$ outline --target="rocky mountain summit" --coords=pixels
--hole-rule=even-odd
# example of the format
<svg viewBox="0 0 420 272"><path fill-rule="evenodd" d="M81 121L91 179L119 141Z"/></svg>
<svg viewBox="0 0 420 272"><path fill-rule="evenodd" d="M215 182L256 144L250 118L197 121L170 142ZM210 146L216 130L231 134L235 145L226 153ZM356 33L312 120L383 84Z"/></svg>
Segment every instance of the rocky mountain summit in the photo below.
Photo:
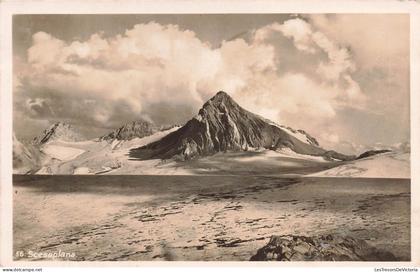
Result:
<svg viewBox="0 0 420 272"><path fill-rule="evenodd" d="M152 135L160 129L153 124L145 120L134 121L126 124L112 131L108 134L101 137L100 136L100 140L110 141L117 140L131 140L135 138L141 138Z"/></svg>
<svg viewBox="0 0 420 272"><path fill-rule="evenodd" d="M60 140L62 141L73 142L80 141L84 139L78 131L69 124L62 122L57 122L45 130L38 136L33 139L32 144L35 145L42 145L52 141Z"/></svg>
<svg viewBox="0 0 420 272"><path fill-rule="evenodd" d="M235 102L227 93L220 91L212 98L205 103L197 115L178 130L170 134L158 141L131 151L131 155L141 159L158 158L165 159L174 158L185 160L201 156L205 156L214 154L218 152L233 151L245 151L253 149L269 149L274 150L284 148L289 148L297 153L309 155L322 156L328 159L349 160L355 158L352 156L347 156L331 151L327 151L319 147L318 143L315 139L305 132L301 130L298 131L278 125L244 109Z"/></svg>

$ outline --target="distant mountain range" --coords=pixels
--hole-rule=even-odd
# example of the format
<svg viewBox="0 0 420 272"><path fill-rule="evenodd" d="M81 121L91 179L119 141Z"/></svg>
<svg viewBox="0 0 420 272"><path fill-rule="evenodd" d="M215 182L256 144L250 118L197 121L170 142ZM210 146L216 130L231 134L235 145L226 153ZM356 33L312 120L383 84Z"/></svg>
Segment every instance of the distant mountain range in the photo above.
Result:
<svg viewBox="0 0 420 272"><path fill-rule="evenodd" d="M13 136L13 165L15 173L62 174L101 173L139 174L144 173L154 174L158 172L164 174L170 169L171 173L194 173L194 167L202 167L204 172L218 168L224 173L229 170L217 165L223 161L234 163L240 173L247 171L247 167L264 169L265 173L279 173L283 171L279 163L287 157L293 161L300 161L289 165L296 165L286 171L295 171L307 173L313 170L318 171L385 153L391 151L387 149L368 150L358 156L342 154L333 150L326 150L321 147L316 139L306 132L281 125L246 110L239 105L226 93L221 91L205 103L196 115L182 127L159 127L147 120L138 120L130 122L96 139L86 139L70 124L59 122L54 124L33 139L32 144L24 144ZM267 167L262 164L242 164L243 157L265 161ZM180 162L194 162L196 161L209 163L203 166L196 163L186 164L180 166ZM400 150L405 153L409 152L409 144L402 144ZM176 163L175 167L166 168L161 165L171 161ZM233 155L235 160L226 159ZM307 166L313 168L301 170ZM248 170L255 173L260 170ZM280 168L276 170L277 163Z"/></svg>

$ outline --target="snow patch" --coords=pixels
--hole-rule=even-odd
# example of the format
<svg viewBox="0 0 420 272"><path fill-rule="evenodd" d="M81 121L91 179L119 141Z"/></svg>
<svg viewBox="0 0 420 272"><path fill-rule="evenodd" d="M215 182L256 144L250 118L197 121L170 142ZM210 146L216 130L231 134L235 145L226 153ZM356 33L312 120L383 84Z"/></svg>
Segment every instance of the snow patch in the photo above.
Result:
<svg viewBox="0 0 420 272"><path fill-rule="evenodd" d="M39 170L35 173L37 174L42 175L51 175L52 173L51 169L49 168L51 167L44 167L46 166L43 167Z"/></svg>
<svg viewBox="0 0 420 272"><path fill-rule="evenodd" d="M91 174L93 174L89 171L91 170L87 167L79 167L74 170L74 174L84 175Z"/></svg>
<svg viewBox="0 0 420 272"><path fill-rule="evenodd" d="M328 161L323 158L324 157L299 154L293 151L289 148L282 148L284 149L273 151L274 150L269 150L257 151L257 153L255 156L245 157L239 157L234 159L241 162L263 161L267 160L268 162L270 159L277 158L290 158L311 161L326 162Z"/></svg>
<svg viewBox="0 0 420 272"><path fill-rule="evenodd" d="M113 150L118 148L123 141L115 139L115 140L112 141L111 145L111 149Z"/></svg>
<svg viewBox="0 0 420 272"><path fill-rule="evenodd" d="M49 143L52 144L56 144L73 145L77 146L82 145L91 145L96 143L96 141L92 140L77 141L73 142L66 141L59 139L58 140L54 140L54 142Z"/></svg>
<svg viewBox="0 0 420 272"><path fill-rule="evenodd" d="M301 154L295 152L289 148L282 148L281 150L275 151L286 157L289 157L298 159L302 159L306 160L324 162L328 162L328 160L326 160L321 156L316 156Z"/></svg>
<svg viewBox="0 0 420 272"><path fill-rule="evenodd" d="M85 152L86 151L81 149L70 147L61 146L53 144L48 144L42 148L41 151L53 158L63 161L73 160L74 159Z"/></svg>
<svg viewBox="0 0 420 272"><path fill-rule="evenodd" d="M302 133L296 130L295 131L291 129L281 125L275 123L269 120L266 120L270 123L269 124L274 126L282 130L288 134L292 136L305 143L312 145L312 143L305 134Z"/></svg>
<svg viewBox="0 0 420 272"><path fill-rule="evenodd" d="M382 178L410 178L410 153L389 152L380 154L363 159L354 161L320 172L308 175L308 176L321 177L359 177Z"/></svg>
<svg viewBox="0 0 420 272"><path fill-rule="evenodd" d="M282 127L280 127L281 129L290 135L305 143L312 145L311 141L308 139L306 135L298 131L294 132L288 128Z"/></svg>

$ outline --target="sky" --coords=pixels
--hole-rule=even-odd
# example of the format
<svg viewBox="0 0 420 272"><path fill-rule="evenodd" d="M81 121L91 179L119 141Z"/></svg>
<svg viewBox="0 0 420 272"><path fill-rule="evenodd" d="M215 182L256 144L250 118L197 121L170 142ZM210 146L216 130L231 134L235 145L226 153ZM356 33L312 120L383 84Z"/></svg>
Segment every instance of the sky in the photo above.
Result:
<svg viewBox="0 0 420 272"><path fill-rule="evenodd" d="M31 139L56 121L69 122L89 138L98 137L128 122L140 119L148 120L158 125L182 124L193 117L205 102L220 90L227 92L244 108L280 124L304 130L316 137L323 147L347 153L357 153L376 145L389 145L409 141L410 128L409 89L409 15L400 14L200 14L126 15L17 15L13 16L14 130L19 139Z"/></svg>

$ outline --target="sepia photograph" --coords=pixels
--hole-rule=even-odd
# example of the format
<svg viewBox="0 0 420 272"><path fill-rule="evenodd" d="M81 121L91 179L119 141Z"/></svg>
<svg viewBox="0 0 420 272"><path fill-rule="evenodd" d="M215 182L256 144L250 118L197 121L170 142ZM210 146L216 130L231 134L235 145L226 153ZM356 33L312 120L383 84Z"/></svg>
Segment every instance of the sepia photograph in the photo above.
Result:
<svg viewBox="0 0 420 272"><path fill-rule="evenodd" d="M11 249L13 262L35 263L124 262L256 262L308 262L409 263L413 261L413 202L411 141L412 65L410 13L340 13L281 13L277 12L161 13L67 13L19 13L11 15L11 154Z"/></svg>
<svg viewBox="0 0 420 272"><path fill-rule="evenodd" d="M190 14L137 15L14 15L13 20L13 100L13 212L13 251L18 253L15 258L35 261L47 259L119 261L124 260L249 261L410 261L410 181L409 16L405 14Z"/></svg>

